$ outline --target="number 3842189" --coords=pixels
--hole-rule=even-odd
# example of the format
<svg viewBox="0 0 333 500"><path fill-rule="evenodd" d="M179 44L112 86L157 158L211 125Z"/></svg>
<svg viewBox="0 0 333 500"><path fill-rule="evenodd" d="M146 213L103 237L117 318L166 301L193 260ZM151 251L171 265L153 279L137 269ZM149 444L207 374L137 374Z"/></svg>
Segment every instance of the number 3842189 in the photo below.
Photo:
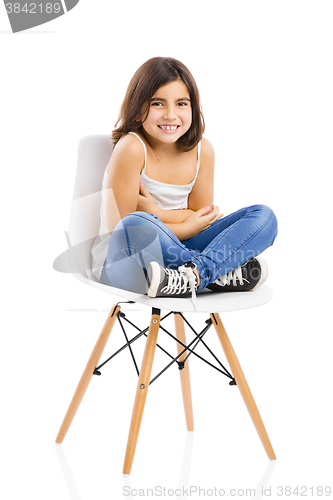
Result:
<svg viewBox="0 0 333 500"><path fill-rule="evenodd" d="M47 4L39 3L26 3L22 5L16 2L16 3L5 3L6 9L8 14L17 13L33 14L40 13L49 13L49 14L53 13L58 14L61 10L61 3L45 3Z"/></svg>

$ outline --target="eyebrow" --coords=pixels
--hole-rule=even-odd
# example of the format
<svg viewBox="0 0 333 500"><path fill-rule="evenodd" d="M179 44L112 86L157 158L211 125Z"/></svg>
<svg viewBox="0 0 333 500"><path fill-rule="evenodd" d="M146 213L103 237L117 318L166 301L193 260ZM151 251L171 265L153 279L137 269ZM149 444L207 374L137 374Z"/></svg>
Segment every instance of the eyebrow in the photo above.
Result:
<svg viewBox="0 0 333 500"><path fill-rule="evenodd" d="M150 100L153 101L161 101L165 102L167 100L162 98L156 97L154 97ZM190 98L184 97L176 100L178 101L176 102L183 101L189 101L189 102L192 100L188 99Z"/></svg>

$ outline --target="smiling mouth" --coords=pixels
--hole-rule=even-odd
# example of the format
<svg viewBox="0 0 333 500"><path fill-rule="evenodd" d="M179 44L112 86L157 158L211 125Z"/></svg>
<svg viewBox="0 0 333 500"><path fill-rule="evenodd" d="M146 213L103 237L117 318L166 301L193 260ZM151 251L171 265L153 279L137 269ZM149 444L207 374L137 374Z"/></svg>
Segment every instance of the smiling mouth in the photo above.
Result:
<svg viewBox="0 0 333 500"><path fill-rule="evenodd" d="M175 126L167 125L159 125L160 126L157 126L163 130L175 130L179 128L179 125L173 125Z"/></svg>

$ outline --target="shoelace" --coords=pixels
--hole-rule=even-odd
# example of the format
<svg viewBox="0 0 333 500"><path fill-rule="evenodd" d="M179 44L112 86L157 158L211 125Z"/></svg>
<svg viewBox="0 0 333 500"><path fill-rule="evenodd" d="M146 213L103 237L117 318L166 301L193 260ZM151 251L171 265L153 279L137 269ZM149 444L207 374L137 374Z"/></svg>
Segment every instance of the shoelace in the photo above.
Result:
<svg viewBox="0 0 333 500"><path fill-rule="evenodd" d="M217 279L218 284L222 286L229 285L230 285L231 281L232 281L234 286L238 285L237 284L237 278L241 286L242 285L244 284L244 281L249 282L249 281L244 278L243 279L241 266L239 266L239 267L223 276Z"/></svg>
<svg viewBox="0 0 333 500"><path fill-rule="evenodd" d="M178 270L170 269L165 267L165 271L168 276L168 283L161 291L167 294L177 294L186 293L190 290L192 295L191 299L194 306L195 306L195 302L196 296L195 292L196 288L196 277L194 272L192 268L184 265L178 268Z"/></svg>

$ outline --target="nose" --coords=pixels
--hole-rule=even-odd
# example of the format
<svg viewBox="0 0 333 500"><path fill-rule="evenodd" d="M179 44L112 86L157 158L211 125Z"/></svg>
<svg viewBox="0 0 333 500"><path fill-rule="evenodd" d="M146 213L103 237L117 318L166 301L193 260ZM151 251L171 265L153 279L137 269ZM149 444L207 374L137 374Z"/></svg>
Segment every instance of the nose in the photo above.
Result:
<svg viewBox="0 0 333 500"><path fill-rule="evenodd" d="M169 105L165 107L165 112L163 118L166 120L176 120L177 118L175 107L173 105Z"/></svg>

